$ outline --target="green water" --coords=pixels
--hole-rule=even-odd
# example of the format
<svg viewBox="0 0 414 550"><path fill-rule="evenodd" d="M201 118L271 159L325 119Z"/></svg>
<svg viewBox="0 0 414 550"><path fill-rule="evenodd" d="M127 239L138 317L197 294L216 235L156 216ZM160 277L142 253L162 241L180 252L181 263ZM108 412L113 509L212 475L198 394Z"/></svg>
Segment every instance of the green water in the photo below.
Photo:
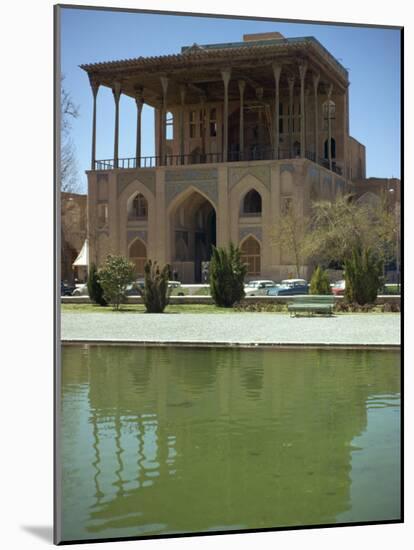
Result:
<svg viewBox="0 0 414 550"><path fill-rule="evenodd" d="M399 353L392 351L343 350L254 350L64 346L62 352L62 421L61 432L63 540L87 539L217 530L250 529L288 526L400 519L400 460Z"/></svg>

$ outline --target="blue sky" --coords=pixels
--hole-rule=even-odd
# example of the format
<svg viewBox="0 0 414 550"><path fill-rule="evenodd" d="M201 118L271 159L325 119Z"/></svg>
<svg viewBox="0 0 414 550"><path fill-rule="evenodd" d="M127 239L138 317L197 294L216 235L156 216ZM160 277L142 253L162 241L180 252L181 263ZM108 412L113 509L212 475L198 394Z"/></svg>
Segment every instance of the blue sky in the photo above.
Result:
<svg viewBox="0 0 414 550"><path fill-rule="evenodd" d="M398 30L328 25L285 23L266 21L244 20L72 9L63 8L61 14L61 65L66 88L79 108L80 117L73 123L72 135L77 155L81 190L86 193L86 177L84 171L90 168L91 143L92 95L86 73L79 68L80 64L136 57L178 53L183 45L242 41L243 33L279 31L286 37L314 36L348 69L350 82L350 134L367 147L367 177L400 177L400 34ZM111 90L101 87L98 94L97 113L97 159L113 158L114 103ZM132 98L121 97L119 157L131 157L135 156L136 107ZM142 155L154 155L153 110L144 106Z"/></svg>

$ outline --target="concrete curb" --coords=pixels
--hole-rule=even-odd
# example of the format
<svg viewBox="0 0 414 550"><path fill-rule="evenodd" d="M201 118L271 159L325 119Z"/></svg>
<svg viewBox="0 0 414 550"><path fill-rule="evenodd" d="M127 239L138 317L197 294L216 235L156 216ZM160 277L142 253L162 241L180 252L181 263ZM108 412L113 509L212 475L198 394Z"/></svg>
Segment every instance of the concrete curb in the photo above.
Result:
<svg viewBox="0 0 414 550"><path fill-rule="evenodd" d="M101 345L124 345L144 347L169 347L226 348L266 349L299 348L334 349L375 349L382 350L386 349L395 350L400 349L400 344L355 344L333 343L322 343L284 342L265 342L257 343L235 342L220 342L198 341L140 341L116 339L107 340L87 339L67 339L63 338L60 342L64 345L90 345L94 346Z"/></svg>

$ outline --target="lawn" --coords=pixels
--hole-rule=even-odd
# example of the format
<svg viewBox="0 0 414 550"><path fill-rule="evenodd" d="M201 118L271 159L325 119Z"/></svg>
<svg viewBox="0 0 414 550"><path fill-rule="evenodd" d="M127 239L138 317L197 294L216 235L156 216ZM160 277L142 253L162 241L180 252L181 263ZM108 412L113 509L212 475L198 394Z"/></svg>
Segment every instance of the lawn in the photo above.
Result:
<svg viewBox="0 0 414 550"><path fill-rule="evenodd" d="M111 314L134 313L145 313L145 306L142 304L124 304L119 311L115 311L111 306L103 307L93 304L61 304L61 311L64 313L104 313ZM231 308L220 308L212 304L178 304L176 305L169 305L165 310L165 314L171 313L178 314L200 313L215 314L231 314L244 312ZM335 311L334 316L351 315L363 315L366 313L360 312L341 312ZM287 310L284 306L282 311L260 311L260 313L264 313L280 314L287 315ZM377 306L368 312L371 313L382 314L384 313L381 308ZM259 311L254 311L254 309L244 311L259 313Z"/></svg>
<svg viewBox="0 0 414 550"><path fill-rule="evenodd" d="M121 314L125 312L132 313L145 313L145 306L142 304L126 304L118 311L114 311L112 307L103 307L93 304L61 304L61 311L65 313L94 313ZM212 304L180 304L167 306L165 313L201 313L224 314L234 313L236 311L232 308L219 308Z"/></svg>

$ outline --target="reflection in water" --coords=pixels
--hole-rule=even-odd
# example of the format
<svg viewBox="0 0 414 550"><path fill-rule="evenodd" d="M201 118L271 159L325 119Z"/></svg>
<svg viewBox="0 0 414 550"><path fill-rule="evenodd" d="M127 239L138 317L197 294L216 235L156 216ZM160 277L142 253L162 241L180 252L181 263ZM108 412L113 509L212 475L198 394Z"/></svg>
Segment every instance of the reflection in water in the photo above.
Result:
<svg viewBox="0 0 414 550"><path fill-rule="evenodd" d="M68 347L63 348L62 371L63 539L69 540L225 529L258 528L356 521L398 519L399 513L399 353L384 351L271 350L143 348L121 347Z"/></svg>

